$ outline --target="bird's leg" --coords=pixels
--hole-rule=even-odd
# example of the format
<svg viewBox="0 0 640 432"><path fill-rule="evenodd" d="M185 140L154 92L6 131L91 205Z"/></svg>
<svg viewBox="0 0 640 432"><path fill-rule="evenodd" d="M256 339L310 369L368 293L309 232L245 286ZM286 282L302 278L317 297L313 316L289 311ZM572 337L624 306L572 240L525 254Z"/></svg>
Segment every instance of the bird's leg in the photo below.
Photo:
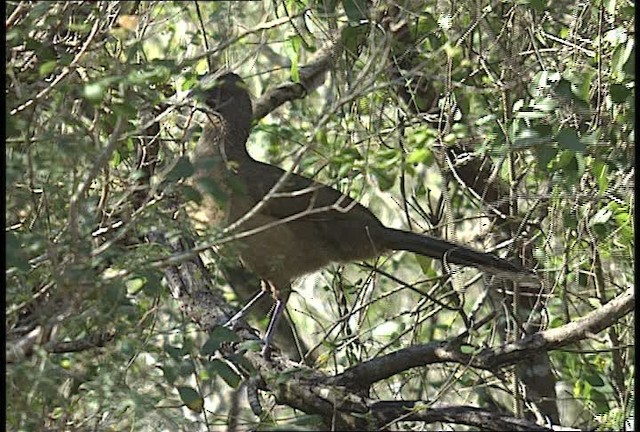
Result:
<svg viewBox="0 0 640 432"><path fill-rule="evenodd" d="M276 301L274 309L266 332L263 340L264 342L264 346L261 353L266 360L270 360L271 344L277 324L285 309L290 292L290 288L283 292L278 290L272 283L268 283L271 287L273 295Z"/></svg>
<svg viewBox="0 0 640 432"><path fill-rule="evenodd" d="M226 323L225 322L224 327L229 327L227 328L233 329L239 320L245 317L252 307L268 292L263 282L263 288L244 306Z"/></svg>
<svg viewBox="0 0 640 432"><path fill-rule="evenodd" d="M270 345L272 341L276 326L283 311L284 311L286 304L284 301L277 299L274 310L268 327L263 340L264 346L262 350L262 354L264 358L268 360L270 357L271 348Z"/></svg>

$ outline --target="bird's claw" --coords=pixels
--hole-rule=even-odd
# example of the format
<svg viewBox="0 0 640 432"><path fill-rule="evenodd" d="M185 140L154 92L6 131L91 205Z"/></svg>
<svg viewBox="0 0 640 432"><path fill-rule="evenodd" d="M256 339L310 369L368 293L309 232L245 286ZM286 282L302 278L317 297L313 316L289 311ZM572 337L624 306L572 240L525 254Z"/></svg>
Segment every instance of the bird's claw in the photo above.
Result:
<svg viewBox="0 0 640 432"><path fill-rule="evenodd" d="M235 330L236 325L238 324L238 320L233 318L230 319L224 324L222 326L231 330Z"/></svg>
<svg viewBox="0 0 640 432"><path fill-rule="evenodd" d="M271 359L271 347L269 343L265 342L265 344L261 351L261 354L263 358L267 361L270 361Z"/></svg>

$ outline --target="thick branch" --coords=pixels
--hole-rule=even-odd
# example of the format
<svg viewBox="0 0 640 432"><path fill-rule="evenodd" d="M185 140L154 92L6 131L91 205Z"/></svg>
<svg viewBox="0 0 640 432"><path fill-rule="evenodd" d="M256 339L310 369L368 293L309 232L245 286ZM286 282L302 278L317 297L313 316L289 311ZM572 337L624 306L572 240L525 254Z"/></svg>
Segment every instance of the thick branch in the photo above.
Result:
<svg viewBox="0 0 640 432"><path fill-rule="evenodd" d="M426 405L426 402L417 401L382 401L373 403L370 407L371 411L380 424L388 424L400 421L419 421L423 423L432 423L439 422L469 425L483 430L504 431L551 431L552 429L544 427L523 419L519 419L506 414L502 414L470 406L458 406L431 408L420 408L420 405Z"/></svg>
<svg viewBox="0 0 640 432"><path fill-rule="evenodd" d="M111 331L93 334L83 338L70 341L49 341L41 346L46 352L53 353L57 353L78 352L104 346L115 338L115 332ZM43 326L38 326L18 340L7 341L5 354L7 363L18 363L34 353L35 346L41 343L45 330Z"/></svg>
<svg viewBox="0 0 640 432"><path fill-rule="evenodd" d="M325 78L324 75L332 63L332 59L339 54L342 47L338 37L338 41L331 41L328 45L324 47L313 57L311 62L300 70L300 83L290 82L284 83L275 88L267 90L258 100L255 105L254 112L254 120L259 120L280 106L289 101L302 98L307 94L315 90L324 83Z"/></svg>
<svg viewBox="0 0 640 432"><path fill-rule="evenodd" d="M468 365L481 369L491 370L518 363L533 354L560 348L585 338L589 334L595 334L607 328L634 309L634 292L631 288L602 307L575 321L560 327L535 333L516 342L506 344L500 347L484 350L475 356L463 353L460 347L461 342L457 340L437 341L422 345L418 345L402 349L387 355L357 365L336 376L333 382L338 385L357 384L359 388L367 388L372 384L411 368L435 363L452 362Z"/></svg>
<svg viewBox="0 0 640 432"><path fill-rule="evenodd" d="M256 369L258 375L263 378L263 389L268 390L274 395L279 403L298 409L306 413L319 415L325 419L324 427L339 430L373 430L386 429L391 425L400 421L419 421L425 423L442 422L480 427L485 430L542 431L551 430L531 422L502 414L467 406L427 408L428 401L378 401L354 392L346 386L327 385L324 375L312 369L299 366L277 356L272 363L267 362L257 353L246 353L246 357Z"/></svg>

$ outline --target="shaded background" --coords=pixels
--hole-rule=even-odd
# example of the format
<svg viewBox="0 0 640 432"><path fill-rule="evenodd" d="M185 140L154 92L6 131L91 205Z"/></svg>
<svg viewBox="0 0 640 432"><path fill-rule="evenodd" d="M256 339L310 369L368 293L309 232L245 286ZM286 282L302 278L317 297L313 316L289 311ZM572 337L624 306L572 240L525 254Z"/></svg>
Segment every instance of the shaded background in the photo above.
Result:
<svg viewBox="0 0 640 432"><path fill-rule="evenodd" d="M466 339L471 348L497 345L543 328L559 327L601 306L633 284L635 143L633 4L629 2L373 2L347 0L307 2L17 2L6 6L6 246L7 428L13 430L156 429L193 430L271 426L314 428L314 419L282 406L273 406L258 420L245 405L236 375L200 353L207 336L184 316L162 282L162 271L149 266L150 260L168 255L162 247L140 240L157 226L169 237L195 229L176 216L197 198L183 181L190 173L186 157L199 137L198 114L182 99L201 77L224 66L243 76L256 100L258 120L248 145L252 156L288 169L302 150L298 171L342 190L369 207L388 225L433 234L486 250L521 258L542 276L543 286L528 291L490 282L473 269L450 268L453 278L443 280L441 264L400 252L363 265L336 266L298 281L287 308L303 348L299 354L285 326L278 339L288 355L330 374L406 346L454 336L483 321ZM566 425L617 427L631 401L634 368L632 315L567 349L542 354L508 373L496 374L444 363L402 373L373 387L376 398L425 399L434 405L464 403ZM224 258L210 252L204 258L230 302L237 306L259 286L241 272L234 277L222 271ZM283 105L260 95L286 85L292 94ZM212 222L199 236L214 243L220 227ZM264 331L268 304L252 323ZM144 136L152 136L158 152L148 156ZM313 75L313 86L295 85ZM174 109L160 118L156 117L173 103ZM407 422L404 427L418 429L426 426Z"/></svg>

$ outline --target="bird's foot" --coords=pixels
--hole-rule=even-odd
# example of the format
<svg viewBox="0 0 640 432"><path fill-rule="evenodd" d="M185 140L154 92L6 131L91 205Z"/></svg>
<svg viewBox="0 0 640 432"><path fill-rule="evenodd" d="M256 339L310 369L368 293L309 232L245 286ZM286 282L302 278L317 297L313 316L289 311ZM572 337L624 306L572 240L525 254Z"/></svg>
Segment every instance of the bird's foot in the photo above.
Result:
<svg viewBox="0 0 640 432"><path fill-rule="evenodd" d="M265 360L270 360L271 349L271 345L277 323L283 312L285 308L285 301L280 299L276 299L275 307L268 327L263 340L264 346L261 352Z"/></svg>
<svg viewBox="0 0 640 432"><path fill-rule="evenodd" d="M236 314L225 323L224 322L223 327L227 328L231 330L235 330L235 328L239 320L239 316L237 319L237 314Z"/></svg>
<svg viewBox="0 0 640 432"><path fill-rule="evenodd" d="M237 323L246 316L251 309L256 303L259 300L267 293L263 290L261 290L242 308L226 322L223 326L234 330Z"/></svg>
<svg viewBox="0 0 640 432"><path fill-rule="evenodd" d="M266 360L269 361L271 360L271 355L272 349L269 343L265 341L265 344L261 352L262 357Z"/></svg>

